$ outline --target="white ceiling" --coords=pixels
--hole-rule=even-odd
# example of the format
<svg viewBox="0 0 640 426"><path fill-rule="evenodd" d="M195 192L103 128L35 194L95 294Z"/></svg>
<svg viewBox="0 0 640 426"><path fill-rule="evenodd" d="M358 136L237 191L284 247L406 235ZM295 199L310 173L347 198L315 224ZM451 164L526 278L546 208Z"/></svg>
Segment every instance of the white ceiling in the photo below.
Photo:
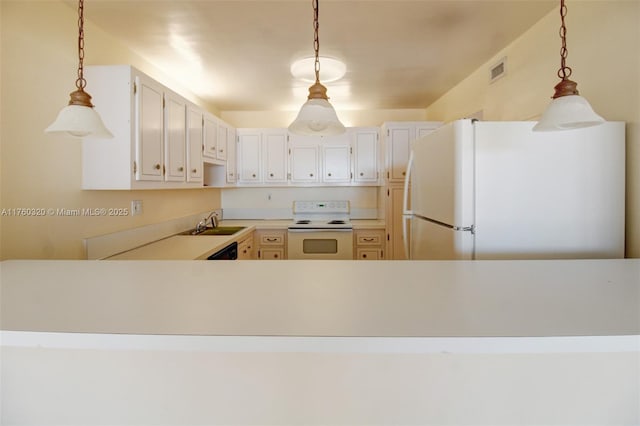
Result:
<svg viewBox="0 0 640 426"><path fill-rule="evenodd" d="M326 85L332 102L337 109L424 108L480 66L557 6L556 0L320 0L319 15L320 54L337 58L347 63L347 74L342 80ZM309 83L294 80L289 71L290 64L296 59L313 55L313 12L311 0L137 0L97 0L85 2L85 18L126 43L133 50L171 76L204 100L222 110L297 110L306 98ZM91 50L90 37L87 33L87 53ZM69 5L75 8L77 3L70 0Z"/></svg>

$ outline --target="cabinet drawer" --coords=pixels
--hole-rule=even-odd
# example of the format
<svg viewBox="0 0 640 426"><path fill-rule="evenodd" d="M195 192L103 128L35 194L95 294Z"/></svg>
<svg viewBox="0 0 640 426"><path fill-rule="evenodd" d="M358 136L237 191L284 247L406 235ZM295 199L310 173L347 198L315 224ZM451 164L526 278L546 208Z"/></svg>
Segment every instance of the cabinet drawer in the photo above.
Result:
<svg viewBox="0 0 640 426"><path fill-rule="evenodd" d="M379 249L370 248L366 249L358 248L356 254L356 259L359 260L378 260L382 259L382 251Z"/></svg>
<svg viewBox="0 0 640 426"><path fill-rule="evenodd" d="M260 235L260 245L285 245L285 237L284 232L277 232L271 233L265 233Z"/></svg>
<svg viewBox="0 0 640 426"><path fill-rule="evenodd" d="M364 231L356 232L356 245L361 246L373 245L380 246L384 241L384 230L380 230L376 231L366 230L368 231Z"/></svg>

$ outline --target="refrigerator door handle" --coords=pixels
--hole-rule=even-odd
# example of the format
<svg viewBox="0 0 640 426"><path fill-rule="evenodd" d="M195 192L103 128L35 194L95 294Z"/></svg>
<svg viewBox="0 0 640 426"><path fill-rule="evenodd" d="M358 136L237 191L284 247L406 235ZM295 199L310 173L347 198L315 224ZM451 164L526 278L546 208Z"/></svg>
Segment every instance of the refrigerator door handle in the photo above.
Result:
<svg viewBox="0 0 640 426"><path fill-rule="evenodd" d="M413 150L411 150L408 161L406 171L403 192L403 205L402 216L403 242L406 259L410 259L410 250L408 236L408 227L407 225L412 215L412 211L409 208L409 202L408 198L409 194L409 184L413 162L414 156Z"/></svg>
<svg viewBox="0 0 640 426"><path fill-rule="evenodd" d="M467 227L456 226L449 224L430 218L417 214L413 214L413 216L432 223L441 226L448 228L454 231L461 231L470 232L475 235L475 224Z"/></svg>
<svg viewBox="0 0 640 426"><path fill-rule="evenodd" d="M414 158L414 154L413 150L411 150L408 161L406 171L404 183L403 194L403 215L410 215L413 213L409 209L409 185L410 179L413 163Z"/></svg>

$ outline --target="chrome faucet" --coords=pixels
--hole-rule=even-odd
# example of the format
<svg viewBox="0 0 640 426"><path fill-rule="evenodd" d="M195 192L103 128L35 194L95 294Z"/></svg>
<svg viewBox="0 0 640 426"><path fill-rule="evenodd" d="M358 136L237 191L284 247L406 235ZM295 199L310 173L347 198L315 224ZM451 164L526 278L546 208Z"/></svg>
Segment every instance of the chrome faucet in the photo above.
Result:
<svg viewBox="0 0 640 426"><path fill-rule="evenodd" d="M206 230L207 226L207 222L211 221L211 227L215 229L218 225L218 214L216 211L212 211L207 217L202 219L196 226L195 233L197 234L202 232Z"/></svg>

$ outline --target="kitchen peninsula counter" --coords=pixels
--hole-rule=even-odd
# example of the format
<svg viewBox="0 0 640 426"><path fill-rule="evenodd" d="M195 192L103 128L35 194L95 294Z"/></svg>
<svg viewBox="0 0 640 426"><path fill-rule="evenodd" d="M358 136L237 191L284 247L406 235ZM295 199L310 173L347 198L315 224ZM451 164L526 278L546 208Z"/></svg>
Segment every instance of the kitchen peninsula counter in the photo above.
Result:
<svg viewBox="0 0 640 426"><path fill-rule="evenodd" d="M640 373L640 260L411 262L407 261L152 261L33 261L0 262L2 424L148 424L181 425L276 424L281 425L320 424L401 425L434 424L638 424L640 420L638 380Z"/></svg>
<svg viewBox="0 0 640 426"><path fill-rule="evenodd" d="M1 262L0 304L0 322L2 330L22 331L185 335L442 337L631 335L640 334L640 260L438 261L380 261L376 262L305 260L283 262L259 261L227 262L177 261L65 261L13 260Z"/></svg>

